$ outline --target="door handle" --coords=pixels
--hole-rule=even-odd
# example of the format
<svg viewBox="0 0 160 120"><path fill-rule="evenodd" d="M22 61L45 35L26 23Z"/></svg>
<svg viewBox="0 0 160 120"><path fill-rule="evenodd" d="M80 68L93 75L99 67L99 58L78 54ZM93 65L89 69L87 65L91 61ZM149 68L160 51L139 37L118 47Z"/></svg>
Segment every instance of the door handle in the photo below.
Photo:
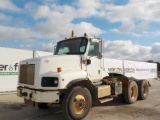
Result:
<svg viewBox="0 0 160 120"><path fill-rule="evenodd" d="M98 70L98 74L100 74L100 70Z"/></svg>

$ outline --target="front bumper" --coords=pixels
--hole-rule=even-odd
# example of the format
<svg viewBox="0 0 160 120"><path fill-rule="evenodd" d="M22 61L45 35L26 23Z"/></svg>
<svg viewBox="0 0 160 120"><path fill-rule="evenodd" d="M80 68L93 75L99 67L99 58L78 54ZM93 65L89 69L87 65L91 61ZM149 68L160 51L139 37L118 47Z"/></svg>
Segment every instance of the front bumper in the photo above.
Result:
<svg viewBox="0 0 160 120"><path fill-rule="evenodd" d="M53 91L43 90L39 90L27 88L21 87L17 87L17 96L22 97L26 100L28 100L38 103L59 103L59 91Z"/></svg>

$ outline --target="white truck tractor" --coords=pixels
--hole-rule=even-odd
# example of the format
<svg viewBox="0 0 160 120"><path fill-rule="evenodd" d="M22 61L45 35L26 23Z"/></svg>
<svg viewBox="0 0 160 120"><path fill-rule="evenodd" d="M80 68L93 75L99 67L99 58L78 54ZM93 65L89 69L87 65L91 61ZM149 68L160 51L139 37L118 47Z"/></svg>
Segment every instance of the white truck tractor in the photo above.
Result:
<svg viewBox="0 0 160 120"><path fill-rule="evenodd" d="M85 32L84 37L75 37L72 31L71 38L63 40L57 43L54 55L37 58L29 59L21 61L19 65L19 77L17 91L18 96L24 98L25 104L41 109L49 107L54 104L58 104L61 105L62 110L66 118L72 120L79 120L85 118L91 108L91 107L111 100L115 97L120 98L125 102L129 104L135 103L139 99L143 100L147 98L150 84L147 80L138 80L134 78L129 78L121 74L112 73L114 74L108 74L105 67L105 60L103 50L103 44L102 39L88 36Z"/></svg>

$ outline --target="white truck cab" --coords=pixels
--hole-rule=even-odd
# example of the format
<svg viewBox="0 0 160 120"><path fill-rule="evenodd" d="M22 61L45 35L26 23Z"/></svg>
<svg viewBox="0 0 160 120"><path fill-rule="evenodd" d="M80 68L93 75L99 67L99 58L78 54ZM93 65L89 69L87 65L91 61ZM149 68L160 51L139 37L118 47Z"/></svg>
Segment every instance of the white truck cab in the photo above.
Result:
<svg viewBox="0 0 160 120"><path fill-rule="evenodd" d="M83 37L74 37L72 32L71 38L63 40L57 43L54 55L50 56L43 57L24 60L20 62L19 67L19 80L18 84L17 91L18 96L24 98L25 103L32 106L40 108L45 108L52 104L58 104L62 106L62 110L66 118L71 119L81 119L85 117L88 113L91 107L99 103L107 102L115 97L119 96L123 97L125 102L130 103L134 103L138 97L141 99L146 99L148 95L148 81L144 80L137 82L133 79L131 80L125 76L118 74L114 74L110 75L105 71L104 64L103 46L102 39L93 37L89 37L86 33ZM143 87L143 91L141 90Z"/></svg>

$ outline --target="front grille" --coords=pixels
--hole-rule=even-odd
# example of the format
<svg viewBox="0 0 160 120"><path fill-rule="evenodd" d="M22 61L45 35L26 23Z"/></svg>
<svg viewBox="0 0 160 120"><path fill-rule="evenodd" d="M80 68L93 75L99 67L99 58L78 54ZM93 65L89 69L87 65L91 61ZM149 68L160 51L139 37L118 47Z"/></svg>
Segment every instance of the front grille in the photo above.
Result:
<svg viewBox="0 0 160 120"><path fill-rule="evenodd" d="M24 65L20 65L20 78L19 76L20 81L19 79L20 83L31 85L34 85L34 81L35 69L35 65L33 64L28 64L30 65L25 64Z"/></svg>

